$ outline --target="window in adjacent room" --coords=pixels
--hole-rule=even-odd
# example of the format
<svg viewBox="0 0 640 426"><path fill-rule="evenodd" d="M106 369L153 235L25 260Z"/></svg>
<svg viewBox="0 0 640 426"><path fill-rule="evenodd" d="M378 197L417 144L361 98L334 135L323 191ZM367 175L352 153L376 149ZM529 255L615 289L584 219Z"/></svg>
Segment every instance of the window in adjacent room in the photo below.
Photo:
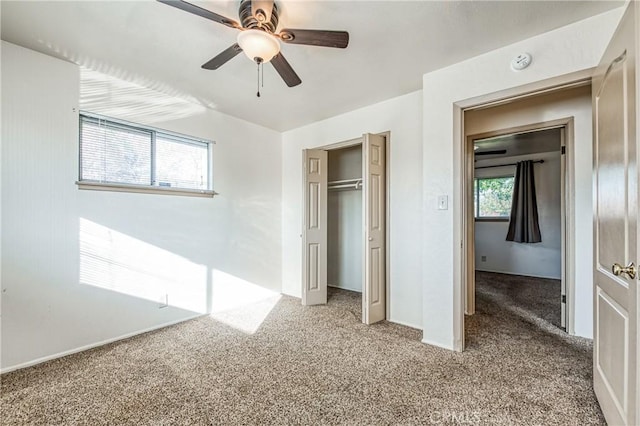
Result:
<svg viewBox="0 0 640 426"><path fill-rule="evenodd" d="M506 176L505 177L475 178L474 183L475 219L509 220L511 208L514 180L514 176Z"/></svg>
<svg viewBox="0 0 640 426"><path fill-rule="evenodd" d="M162 192L183 195L199 195L212 196L211 175L211 150L212 142L98 116L81 113L80 118L80 174L78 183L82 189L97 189L140 192Z"/></svg>

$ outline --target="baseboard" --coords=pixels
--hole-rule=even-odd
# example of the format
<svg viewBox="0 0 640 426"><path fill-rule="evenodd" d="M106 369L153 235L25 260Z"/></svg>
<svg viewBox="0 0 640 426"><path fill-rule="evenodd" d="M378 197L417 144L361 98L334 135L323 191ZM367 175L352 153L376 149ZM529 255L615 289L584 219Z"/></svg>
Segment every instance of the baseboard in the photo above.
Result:
<svg viewBox="0 0 640 426"><path fill-rule="evenodd" d="M350 291L359 293L363 293L361 289L355 289L336 285L328 284L327 287L335 288Z"/></svg>
<svg viewBox="0 0 640 426"><path fill-rule="evenodd" d="M116 337L87 345L40 358L34 360L0 369L0 374L3 374L29 367L49 361L105 345L139 335L177 324L207 315L209 314L196 314L196 315L155 326Z"/></svg>
<svg viewBox="0 0 640 426"><path fill-rule="evenodd" d="M392 323L400 325L414 329L418 330L422 330L422 327L396 320L392 319L387 319L387 321Z"/></svg>
<svg viewBox="0 0 640 426"><path fill-rule="evenodd" d="M421 342L425 344L441 348L447 350L452 351L456 351L456 349L455 348L451 346L447 346L437 342L431 341L429 339L423 338Z"/></svg>
<svg viewBox="0 0 640 426"><path fill-rule="evenodd" d="M557 280L561 280L561 278L559 277L553 277L541 275L531 274L526 274L520 273L510 272L495 270L482 269L476 268L475 270L479 272L499 273L502 274L518 276L532 277L537 278L550 279Z"/></svg>

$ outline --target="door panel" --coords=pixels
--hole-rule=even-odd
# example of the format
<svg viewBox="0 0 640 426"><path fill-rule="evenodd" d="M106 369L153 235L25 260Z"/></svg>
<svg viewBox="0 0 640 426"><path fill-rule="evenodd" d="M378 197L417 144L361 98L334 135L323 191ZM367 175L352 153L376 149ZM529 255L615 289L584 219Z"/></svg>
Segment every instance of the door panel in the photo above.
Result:
<svg viewBox="0 0 640 426"><path fill-rule="evenodd" d="M321 262L320 257L320 244L310 243L308 246L308 287L307 287L309 291L314 291L319 289L319 280L320 282L319 271L320 270L319 263Z"/></svg>
<svg viewBox="0 0 640 426"><path fill-rule="evenodd" d="M599 121L607 123L599 127L599 140L607 142L598 144L598 185L597 200L600 212L598 224L598 232L599 236L598 247L599 260L600 265L611 265L616 262L627 260L625 250L627 246L625 242L626 234L626 201L628 194L625 176L626 133L625 122L628 117L628 111L621 111L622 106L618 104L625 99L624 88L627 72L628 62L625 54L612 68L604 80L604 84L597 99L597 108L599 115ZM620 284L626 287L626 283L620 279Z"/></svg>
<svg viewBox="0 0 640 426"><path fill-rule="evenodd" d="M595 364L613 398L615 404L619 412L626 411L626 387L625 379L628 375L628 351L622 351L617 348L626 348L628 344L628 312L605 293L598 290L597 305L597 314L601 320L599 324L599 331L598 347L596 351L597 357Z"/></svg>
<svg viewBox="0 0 640 426"><path fill-rule="evenodd" d="M637 49L635 37L640 8L636 2L631 2L596 71L593 82L595 203L594 234L594 389L608 424L633 425L637 423L637 344L638 304L637 279L625 274L614 273L612 267L615 263L625 266L632 262L637 265L637 250L638 190L636 113L637 93L636 81Z"/></svg>
<svg viewBox="0 0 640 426"><path fill-rule="evenodd" d="M385 230L385 216L386 210L385 189L385 155L386 141L384 136L369 134L365 134L363 146L364 159L363 164L364 215L365 261L365 269L363 291L363 323L371 324L385 319L386 311Z"/></svg>
<svg viewBox="0 0 640 426"><path fill-rule="evenodd" d="M304 220L302 238L303 248L302 277L303 281L302 302L305 305L327 304L327 183L328 161L327 152L322 150L303 150L304 173L303 216Z"/></svg>

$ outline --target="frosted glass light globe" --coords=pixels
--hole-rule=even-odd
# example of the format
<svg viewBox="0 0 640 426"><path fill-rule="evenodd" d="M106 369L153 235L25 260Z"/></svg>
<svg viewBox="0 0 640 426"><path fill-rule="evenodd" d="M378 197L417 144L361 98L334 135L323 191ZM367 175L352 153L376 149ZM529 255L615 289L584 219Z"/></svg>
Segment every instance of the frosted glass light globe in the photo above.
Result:
<svg viewBox="0 0 640 426"><path fill-rule="evenodd" d="M264 31L255 29L251 29L249 30L241 31L237 37L237 42L247 56L254 61L266 63L270 61L280 50L280 42L273 36Z"/></svg>

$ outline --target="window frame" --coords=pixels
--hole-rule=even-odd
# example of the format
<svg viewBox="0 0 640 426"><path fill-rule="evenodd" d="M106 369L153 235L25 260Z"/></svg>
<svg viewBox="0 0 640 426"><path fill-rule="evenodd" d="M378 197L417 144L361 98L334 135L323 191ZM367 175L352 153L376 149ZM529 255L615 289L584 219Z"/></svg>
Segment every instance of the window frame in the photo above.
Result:
<svg viewBox="0 0 640 426"><path fill-rule="evenodd" d="M502 174L500 175L492 176L474 177L474 221L479 222L510 222L510 214L505 216L479 216L480 208L480 204L479 202L480 198L478 181L481 180L502 179L507 178L513 178L515 182L515 174ZM511 196L513 202L513 190Z"/></svg>
<svg viewBox="0 0 640 426"><path fill-rule="evenodd" d="M118 192L145 193L199 197L205 197L210 198L217 194L213 189L213 148L215 141L190 136L154 127L142 125L81 110L78 115L78 179L76 183L79 189ZM150 185L145 185L114 182L104 182L82 178L82 122L85 117L93 120L104 121L114 126L150 134ZM158 134L171 139L176 139L175 143L183 143L197 145L205 145L207 149L207 189L197 189L162 186L158 185L156 170L157 161L156 140Z"/></svg>

